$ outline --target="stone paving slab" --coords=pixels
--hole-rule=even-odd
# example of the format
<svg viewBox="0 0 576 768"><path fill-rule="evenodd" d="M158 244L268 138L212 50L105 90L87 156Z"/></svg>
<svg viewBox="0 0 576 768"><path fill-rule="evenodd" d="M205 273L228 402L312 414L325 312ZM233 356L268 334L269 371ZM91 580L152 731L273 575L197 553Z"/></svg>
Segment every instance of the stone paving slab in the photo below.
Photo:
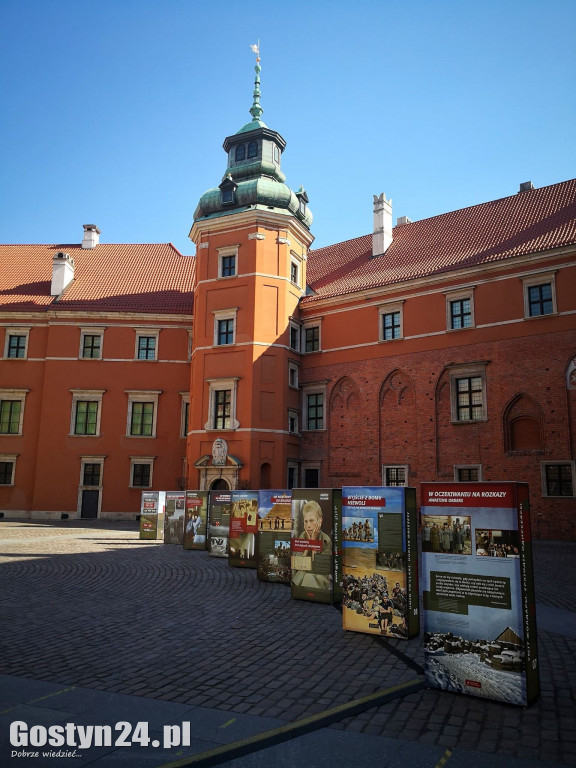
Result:
<svg viewBox="0 0 576 768"><path fill-rule="evenodd" d="M57 706L85 717L82 688L94 695L133 698L152 708L142 710L154 721L156 706L170 705L237 718L248 716L287 723L413 679L421 670L423 655L419 639L407 642L342 631L340 613L332 606L291 600L288 586L258 582L253 570L231 568L225 560L162 543L139 541L136 523L60 521L56 524L4 521L0 523L0 601L4 630L0 635L0 674L19 680L27 691L31 681L61 689L75 686ZM576 545L553 542L534 542L542 697L527 709L426 689L323 728L329 739L351 743L357 738L383 745L385 740L412 745L427 760L452 749L447 768L455 765L455 755L465 752L492 760L513 758L527 765L576 765L576 639L572 630L576 608ZM9 686L0 710L17 703ZM52 709L55 705L48 699L39 708ZM97 710L106 711L106 700L101 698ZM19 701L38 708L29 696ZM113 760L126 760L119 752Z"/></svg>

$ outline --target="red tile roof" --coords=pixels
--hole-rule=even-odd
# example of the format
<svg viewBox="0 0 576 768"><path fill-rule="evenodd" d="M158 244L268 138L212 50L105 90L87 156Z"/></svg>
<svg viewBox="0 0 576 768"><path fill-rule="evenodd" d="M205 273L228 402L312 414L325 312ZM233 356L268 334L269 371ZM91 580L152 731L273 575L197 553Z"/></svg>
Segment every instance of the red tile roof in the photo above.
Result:
<svg viewBox="0 0 576 768"><path fill-rule="evenodd" d="M51 309L85 311L184 314L192 314L195 257L183 256L171 243L163 244L99 244L93 249L82 249L79 244L37 245L0 245L0 310L21 311L43 311ZM74 259L75 267L74 279L58 301L50 296L53 256L60 251L67 253Z"/></svg>
<svg viewBox="0 0 576 768"><path fill-rule="evenodd" d="M393 231L393 241L385 254L372 258L372 235L367 235L310 252L307 271L308 284L318 295L306 297L307 302L424 277L569 245L576 244L576 179L568 181L396 227Z"/></svg>

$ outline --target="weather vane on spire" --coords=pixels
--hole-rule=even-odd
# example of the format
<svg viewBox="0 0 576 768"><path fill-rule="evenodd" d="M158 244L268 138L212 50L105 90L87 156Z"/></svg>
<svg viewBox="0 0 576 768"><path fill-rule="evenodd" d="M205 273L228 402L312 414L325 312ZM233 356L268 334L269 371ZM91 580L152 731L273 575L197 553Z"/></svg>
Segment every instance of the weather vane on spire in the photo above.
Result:
<svg viewBox="0 0 576 768"><path fill-rule="evenodd" d="M260 45L259 39L257 44L251 44L250 47L253 53L257 54L257 62L261 61L260 60L260 53L259 49Z"/></svg>
<svg viewBox="0 0 576 768"><path fill-rule="evenodd" d="M260 42L259 39L257 44L250 44L251 51L257 55L255 69L256 74L253 94L254 100L252 107L249 111L255 121L259 121L262 114L263 110L260 104L260 73L261 69L260 64Z"/></svg>

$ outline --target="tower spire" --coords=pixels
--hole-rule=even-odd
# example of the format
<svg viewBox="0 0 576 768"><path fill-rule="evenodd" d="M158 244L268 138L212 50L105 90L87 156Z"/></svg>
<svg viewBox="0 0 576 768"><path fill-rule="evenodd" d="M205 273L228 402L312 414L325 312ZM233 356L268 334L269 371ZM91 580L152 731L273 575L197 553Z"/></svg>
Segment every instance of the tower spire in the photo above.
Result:
<svg viewBox="0 0 576 768"><path fill-rule="evenodd" d="M253 105L249 111L255 121L259 121L264 109L260 106L260 98L261 94L260 89L260 70L261 72L260 62L259 39L258 43L250 46L252 51L256 54L255 79L253 95L254 99Z"/></svg>

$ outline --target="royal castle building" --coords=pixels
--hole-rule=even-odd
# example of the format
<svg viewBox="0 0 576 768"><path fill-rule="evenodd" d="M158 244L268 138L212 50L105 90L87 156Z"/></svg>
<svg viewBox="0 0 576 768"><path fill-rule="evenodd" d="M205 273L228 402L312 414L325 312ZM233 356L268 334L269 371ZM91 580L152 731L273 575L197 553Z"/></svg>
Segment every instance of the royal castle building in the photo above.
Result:
<svg viewBox="0 0 576 768"><path fill-rule="evenodd" d="M225 168L220 183L200 196L190 234L197 253L184 257L170 244L107 244L96 225L87 223L77 244L0 245L0 509L7 518L132 517L139 513L141 490L321 487L349 485L413 485L431 481L517 480L529 483L534 531L540 538L576 538L576 179L536 190L529 181L504 198L415 222L403 217L393 226L392 201L375 195L373 233L313 251L312 217L305 189L291 190L282 169L283 137L262 121L258 62L250 121L224 140Z"/></svg>

